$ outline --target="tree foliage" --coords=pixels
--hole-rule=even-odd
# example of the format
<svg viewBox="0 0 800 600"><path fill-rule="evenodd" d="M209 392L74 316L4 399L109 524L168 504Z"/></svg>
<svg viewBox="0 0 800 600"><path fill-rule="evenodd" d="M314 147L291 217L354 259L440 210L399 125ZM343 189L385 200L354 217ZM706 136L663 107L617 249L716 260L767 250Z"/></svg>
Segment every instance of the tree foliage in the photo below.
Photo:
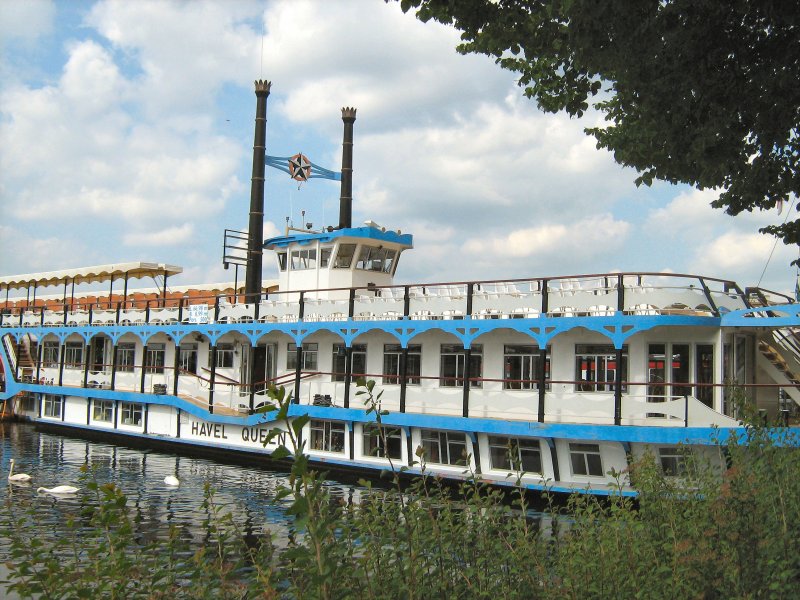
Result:
<svg viewBox="0 0 800 600"><path fill-rule="evenodd" d="M654 179L721 190L713 205L731 214L770 208L785 201L800 205L800 3L777 0L488 0L399 0L404 11L414 10L419 20L453 24L462 34L461 53L480 53L495 57L502 67L516 72L527 96L535 99L542 110L580 116L592 106L606 115L607 126L585 130L597 139L597 146L612 151L617 162L638 170L637 184L651 184ZM766 227L760 231L778 236L787 244L800 244L800 218L780 225Z"/></svg>

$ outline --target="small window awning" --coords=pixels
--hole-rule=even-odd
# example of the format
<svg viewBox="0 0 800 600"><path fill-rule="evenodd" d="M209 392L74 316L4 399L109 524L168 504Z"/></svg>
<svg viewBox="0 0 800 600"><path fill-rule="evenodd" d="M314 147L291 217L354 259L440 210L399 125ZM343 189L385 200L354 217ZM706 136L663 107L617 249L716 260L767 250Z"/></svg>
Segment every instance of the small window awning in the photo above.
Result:
<svg viewBox="0 0 800 600"><path fill-rule="evenodd" d="M170 276L182 273L182 267L161 263L137 262L122 263L101 265L56 271L8 276L0 277L0 289L10 290L27 288L31 286L43 287L73 283L77 284L88 283L99 283L121 279L130 279L163 276Z"/></svg>

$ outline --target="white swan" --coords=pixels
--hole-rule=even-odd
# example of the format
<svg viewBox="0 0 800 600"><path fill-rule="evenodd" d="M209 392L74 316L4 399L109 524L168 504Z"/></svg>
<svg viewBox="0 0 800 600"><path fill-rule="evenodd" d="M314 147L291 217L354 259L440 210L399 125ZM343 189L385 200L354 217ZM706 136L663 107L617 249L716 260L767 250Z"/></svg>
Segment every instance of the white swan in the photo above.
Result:
<svg viewBox="0 0 800 600"><path fill-rule="evenodd" d="M180 482L178 478L174 476L170 475L169 475L164 478L164 483L169 486L179 486Z"/></svg>
<svg viewBox="0 0 800 600"><path fill-rule="evenodd" d="M73 486L65 485L60 485L53 488L49 488L41 487L37 488L37 493L42 492L59 495L62 494L72 494L77 492L79 488Z"/></svg>
<svg viewBox="0 0 800 600"><path fill-rule="evenodd" d="M10 461L10 469L8 477L8 482L28 482L33 478L29 475L24 473L13 474L15 460L12 458Z"/></svg>

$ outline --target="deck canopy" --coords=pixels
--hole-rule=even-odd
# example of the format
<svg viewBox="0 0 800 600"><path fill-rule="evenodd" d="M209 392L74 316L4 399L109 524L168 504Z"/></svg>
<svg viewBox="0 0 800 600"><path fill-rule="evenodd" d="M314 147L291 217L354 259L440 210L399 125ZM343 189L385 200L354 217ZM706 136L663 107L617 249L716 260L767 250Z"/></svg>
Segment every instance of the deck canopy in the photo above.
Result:
<svg viewBox="0 0 800 600"><path fill-rule="evenodd" d="M64 284L68 282L76 284L89 283L100 283L114 280L176 275L182 273L182 267L160 263L136 262L121 263L101 265L56 271L0 277L0 289L25 289L31 287L45 287Z"/></svg>

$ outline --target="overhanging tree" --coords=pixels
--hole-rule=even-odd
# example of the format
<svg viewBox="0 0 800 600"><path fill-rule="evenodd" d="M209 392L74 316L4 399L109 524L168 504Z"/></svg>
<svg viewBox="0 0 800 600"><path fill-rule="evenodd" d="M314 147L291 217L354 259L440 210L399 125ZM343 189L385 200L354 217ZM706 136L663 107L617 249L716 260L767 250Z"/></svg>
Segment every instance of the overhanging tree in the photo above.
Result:
<svg viewBox="0 0 800 600"><path fill-rule="evenodd" d="M598 147L612 151L617 162L638 170L637 184L651 184L654 179L721 190L713 205L731 214L770 208L788 201L800 211L800 2L776 0L399 0L404 11L414 10L423 23L431 19L454 26L463 33L459 52L492 55L502 67L520 73L519 83L544 111L580 116L591 106L605 114L608 126L584 130L596 138ZM796 211L794 220L759 230L782 239L785 244L800 244L800 222Z"/></svg>

